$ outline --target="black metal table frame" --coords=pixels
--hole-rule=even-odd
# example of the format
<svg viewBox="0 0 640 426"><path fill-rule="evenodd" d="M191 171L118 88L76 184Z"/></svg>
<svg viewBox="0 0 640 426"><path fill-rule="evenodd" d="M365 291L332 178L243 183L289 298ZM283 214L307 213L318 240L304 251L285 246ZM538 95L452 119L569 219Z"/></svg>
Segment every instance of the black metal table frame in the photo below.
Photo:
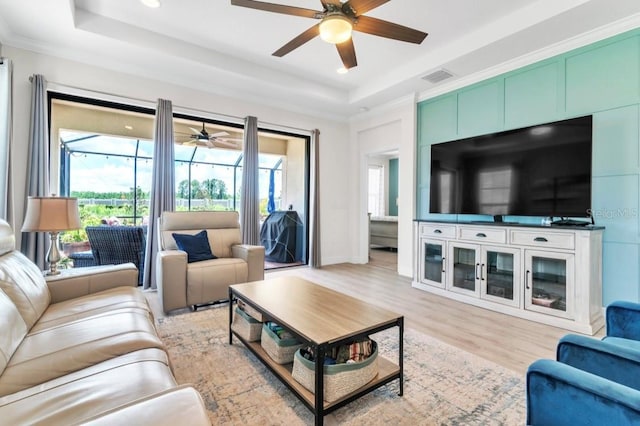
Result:
<svg viewBox="0 0 640 426"><path fill-rule="evenodd" d="M295 328L266 311L261 307L245 297L237 296L234 290L230 286L229 291L229 345L233 344L232 340L234 335L294 394L315 416L315 424L319 426L323 425L324 416L344 406L368 393L397 379L399 380L399 396L403 396L404 379L403 374L403 349L404 317L400 316L394 320L376 327L368 328L355 335L327 343L316 343L299 334ZM353 393L347 398L329 406L325 410L324 403L324 377L323 370L325 350L346 342L391 328L395 326L399 327L398 360L399 372L372 386L364 385L360 390ZM307 343L312 346L317 357L315 363L315 401L313 405L278 372L273 369L265 359L259 354L254 349L242 336L232 330L234 303L239 298L264 315L267 319L285 327L301 341Z"/></svg>

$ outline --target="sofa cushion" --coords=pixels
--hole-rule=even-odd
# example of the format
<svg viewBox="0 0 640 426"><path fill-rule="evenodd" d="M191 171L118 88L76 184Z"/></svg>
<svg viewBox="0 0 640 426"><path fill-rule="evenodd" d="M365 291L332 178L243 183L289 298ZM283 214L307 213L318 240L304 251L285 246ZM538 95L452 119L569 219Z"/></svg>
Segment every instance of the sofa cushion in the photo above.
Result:
<svg viewBox="0 0 640 426"><path fill-rule="evenodd" d="M96 415L124 406L137 399L146 397L175 387L176 383L167 364L168 360L164 351L157 349L146 349L118 357L69 374L34 387L0 398L0 423L9 425L26 424L77 424ZM138 419L138 423L144 423L143 419Z"/></svg>
<svg viewBox="0 0 640 426"><path fill-rule="evenodd" d="M27 331L27 326L14 304L4 292L0 289L0 374L2 374L10 359L26 335Z"/></svg>
<svg viewBox="0 0 640 426"><path fill-rule="evenodd" d="M187 301L188 305L194 305L228 298L228 288L229 284L246 282L248 275L248 265L244 260L233 258L218 258L220 259L211 260L189 264L187 268Z"/></svg>
<svg viewBox="0 0 640 426"><path fill-rule="evenodd" d="M81 424L95 426L128 425L139 424L142 418L146 424L155 424L200 426L211 425L201 395L191 386L180 386L144 399L133 401L126 406L101 415Z"/></svg>
<svg viewBox="0 0 640 426"><path fill-rule="evenodd" d="M148 314L153 322L151 310L143 293L136 288L132 287L119 287L56 303L51 304L31 330L31 333L64 324L94 316L101 314L108 314L116 309L120 310L124 309L129 311L136 310Z"/></svg>
<svg viewBox="0 0 640 426"><path fill-rule="evenodd" d="M87 318L29 333L15 351L0 378L0 395L5 395L34 386L109 359L137 350L149 348L163 348L163 345L156 333L155 327L146 314L116 310L107 314Z"/></svg>
<svg viewBox="0 0 640 426"><path fill-rule="evenodd" d="M212 252L219 258L223 258L232 257L231 247L242 242L240 230L239 215L238 211L218 211L214 212L208 211L174 212L168 212L163 212L159 222L159 234L161 250L176 250L177 246L172 234L176 233L192 235L202 230L206 230Z"/></svg>
<svg viewBox="0 0 640 426"><path fill-rule="evenodd" d="M0 256L15 250L15 235L13 230L9 224L4 220L0 218Z"/></svg>
<svg viewBox="0 0 640 426"><path fill-rule="evenodd" d="M61 275L45 277L51 296L51 304L90 295L113 288L120 287L127 287L138 288L138 271L133 263L125 263L127 264L109 265L104 265L82 268L74 268L67 270Z"/></svg>
<svg viewBox="0 0 640 426"><path fill-rule="evenodd" d="M37 266L21 253L17 251L13 251L2 256L0 263L0 287L14 303L18 309L29 330L40 317L48 306L50 302L50 294L42 272Z"/></svg>
<svg viewBox="0 0 640 426"><path fill-rule="evenodd" d="M212 252L207 235L207 231L205 230L193 235L174 233L172 235L178 248L187 253L187 262L190 263L213 259L218 259Z"/></svg>

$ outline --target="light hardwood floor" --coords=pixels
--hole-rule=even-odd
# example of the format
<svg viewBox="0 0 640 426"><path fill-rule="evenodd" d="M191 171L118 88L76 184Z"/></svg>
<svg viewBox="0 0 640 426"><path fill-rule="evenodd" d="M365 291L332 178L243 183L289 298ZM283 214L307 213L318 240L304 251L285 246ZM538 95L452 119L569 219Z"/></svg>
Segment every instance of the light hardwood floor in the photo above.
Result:
<svg viewBox="0 0 640 426"><path fill-rule="evenodd" d="M451 345L489 360L524 375L529 364L538 358L554 358L556 344L559 338L571 332L565 330L513 317L468 305L412 288L410 278L402 277L392 270L369 265L339 264L316 269L305 267L295 268L265 273L265 279L289 275L296 275L338 291L345 293L404 315L406 327L411 328L436 338ZM157 317L163 315L156 292L151 292L146 294Z"/></svg>

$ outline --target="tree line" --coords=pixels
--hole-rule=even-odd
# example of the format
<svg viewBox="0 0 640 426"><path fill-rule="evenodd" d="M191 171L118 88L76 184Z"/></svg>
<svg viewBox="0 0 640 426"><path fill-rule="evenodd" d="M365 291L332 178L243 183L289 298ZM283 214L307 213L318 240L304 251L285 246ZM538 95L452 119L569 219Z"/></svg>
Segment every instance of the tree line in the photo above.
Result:
<svg viewBox="0 0 640 426"><path fill-rule="evenodd" d="M231 198L225 182L219 179L213 178L200 181L193 179L190 184L188 180L184 180L179 183L176 193L176 198L207 199L227 199ZM129 192L107 192L85 191L72 191L70 196L82 199L134 199L134 188L130 188ZM136 199L148 199L150 194L137 187L135 190Z"/></svg>

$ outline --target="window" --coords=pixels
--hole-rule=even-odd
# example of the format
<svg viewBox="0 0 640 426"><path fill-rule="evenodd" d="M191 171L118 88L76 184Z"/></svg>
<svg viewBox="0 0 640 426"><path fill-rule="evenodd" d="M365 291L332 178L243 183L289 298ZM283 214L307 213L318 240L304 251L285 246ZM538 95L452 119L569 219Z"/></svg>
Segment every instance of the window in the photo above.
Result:
<svg viewBox="0 0 640 426"><path fill-rule="evenodd" d="M52 170L52 188L59 188L58 194L79 197L80 210L83 227L100 224L102 220L128 225L143 225L148 219L152 176L154 111L50 93L51 110ZM242 129L239 124L208 121L195 117L174 114L176 210L239 210L242 182ZM307 260L308 158L309 138L297 135L259 130L259 183L260 215L263 220L274 210L291 209L298 214L300 224L296 257L297 264L305 264ZM84 229L63 234L62 242L87 241ZM208 139L197 137L203 127L213 137Z"/></svg>
<svg viewBox="0 0 640 426"><path fill-rule="evenodd" d="M101 224L102 219L127 225L143 224L149 212L149 195L151 187L151 161L153 149L151 141L140 140L62 130L60 134L61 184L61 194L77 197L81 208L81 217L85 226Z"/></svg>
<svg viewBox="0 0 640 426"><path fill-rule="evenodd" d="M373 216L385 216L384 201L384 170L383 166L375 165L370 165L368 169L368 212Z"/></svg>

